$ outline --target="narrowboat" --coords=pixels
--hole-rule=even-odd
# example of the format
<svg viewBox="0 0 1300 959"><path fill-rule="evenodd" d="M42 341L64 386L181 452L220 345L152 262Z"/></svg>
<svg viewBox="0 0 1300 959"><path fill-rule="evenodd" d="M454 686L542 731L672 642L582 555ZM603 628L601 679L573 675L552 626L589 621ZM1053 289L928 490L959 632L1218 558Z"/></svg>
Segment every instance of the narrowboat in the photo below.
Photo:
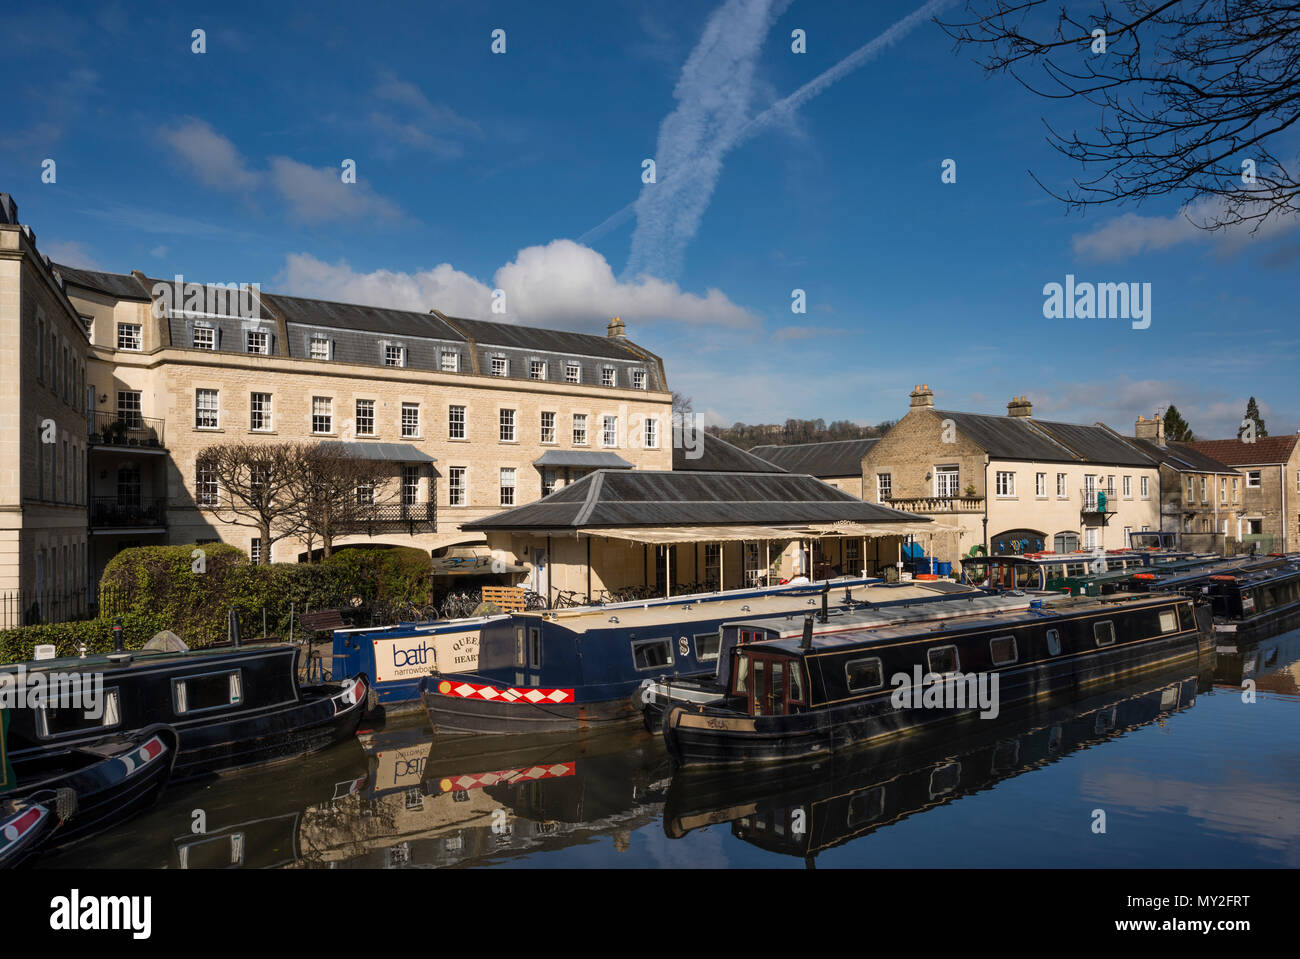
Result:
<svg viewBox="0 0 1300 959"><path fill-rule="evenodd" d="M677 770L669 789L663 817L664 834L675 840L699 829L730 822L733 836L769 851L803 858L809 866L821 852L865 837L895 823L1059 761L1080 750L1098 745L1193 707L1199 690L1208 688L1209 676L1182 670L1156 672L1136 680L1105 684L1082 698L1057 697L1016 707L992 722L974 720L918 732L914 737L889 741L781 769L775 776L769 767L720 770Z"/></svg>
<svg viewBox="0 0 1300 959"><path fill-rule="evenodd" d="M0 834L0 865L17 865L39 852L60 847L114 828L154 805L169 781L177 751L177 736L171 728L159 723L130 734L109 736L78 745L60 744L38 752L18 751L10 754L13 788L0 796L0 809L6 809L4 830Z"/></svg>
<svg viewBox="0 0 1300 959"><path fill-rule="evenodd" d="M0 685L40 682L51 689L97 691L98 708L87 710L52 705L14 710L8 734L11 761L18 762L85 748L108 734L132 735L160 721L175 729L178 741L172 778L177 781L297 757L353 736L367 705L369 684L364 675L339 682L299 686L297 671L299 646L279 643L225 644L190 650L173 637L167 648L120 650L104 655L50 659L0 666Z"/></svg>
<svg viewBox="0 0 1300 959"><path fill-rule="evenodd" d="M987 588L1010 588L1044 590L1080 596L1098 596L1123 591L1137 571L1146 570L1153 577L1168 570L1198 568L1219 561L1221 557L1209 554L1197 555L1181 552L1154 552L1131 550L1106 552L1058 554L1049 553L979 556L962 560L962 582Z"/></svg>
<svg viewBox="0 0 1300 959"><path fill-rule="evenodd" d="M1220 635L1233 635L1238 643L1249 644L1300 626L1300 559L1288 559L1275 565L1249 567L1212 574L1203 588L1213 608L1214 631Z"/></svg>
<svg viewBox="0 0 1300 959"><path fill-rule="evenodd" d="M893 584L835 583L754 592L745 596L680 598L672 603L638 603L583 610L517 614L482 626L477 670L435 671L421 682L421 697L433 728L440 734L478 733L510 735L573 731L637 719L641 714L629 697L648 678L702 676L715 672L722 624L737 618L781 617L827 609L827 613L866 604L876 607L940 601L978 590L941 580Z"/></svg>
<svg viewBox="0 0 1300 959"><path fill-rule="evenodd" d="M484 628L511 629L503 624L514 619L511 613L493 616L420 623L405 623L382 628L344 628L333 632L333 670L335 675L365 674L372 678L379 702L388 716L421 709L420 682L433 671L462 674L478 672L479 641ZM721 591L564 609L545 613L570 619L587 614L602 621L612 615L621 616L623 610L690 607L695 611L736 610L765 596L780 595L801 587L773 586ZM877 578L843 577L801 588L807 590L850 588L881 583ZM534 619L545 612L538 611L524 615Z"/></svg>
<svg viewBox="0 0 1300 959"><path fill-rule="evenodd" d="M760 640L722 649L718 675L725 695L715 702L669 706L661 730L671 757L680 766L745 764L804 759L972 715L995 717L1002 708L1065 690L1078 689L1149 670L1199 664L1213 657L1209 607L1185 596L1157 594L1146 597L1093 598L1048 596L1026 611L837 634L816 639L810 620L801 639Z"/></svg>
<svg viewBox="0 0 1300 959"><path fill-rule="evenodd" d="M1031 593L1017 590L991 594L976 591L930 603L857 608L815 618L811 628L814 640L836 634L921 623L932 624L977 616L997 616L1013 612L1021 612L1040 605L1044 593ZM668 708L676 704L718 703L726 697L725 684L716 671L710 676L679 679L644 680L633 696L633 703L642 713L646 730L657 731ZM803 637L807 628L804 616L734 621L721 626L722 648L727 649L753 642Z"/></svg>

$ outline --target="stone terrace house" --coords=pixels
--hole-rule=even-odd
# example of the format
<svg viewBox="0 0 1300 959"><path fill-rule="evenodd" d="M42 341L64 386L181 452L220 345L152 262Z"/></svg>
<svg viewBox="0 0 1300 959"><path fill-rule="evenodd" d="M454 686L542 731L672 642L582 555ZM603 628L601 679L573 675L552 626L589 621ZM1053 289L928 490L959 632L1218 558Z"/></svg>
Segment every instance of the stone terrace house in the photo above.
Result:
<svg viewBox="0 0 1300 959"><path fill-rule="evenodd" d="M602 336L458 318L447 315L332 302L59 266L38 253L32 229L19 225L13 199L0 193L0 391L0 546L0 592L91 596L102 566L119 550L128 546L222 540L259 556L256 528L234 524L217 511L213 477L201 468L203 449L221 442L338 442L391 466L392 477L359 527L338 541L408 545L431 550L485 539L461 528L473 520L526 503L598 469L671 469L672 460L671 396L661 358L629 340L617 317ZM276 562L302 559L304 546L284 539L271 547Z"/></svg>
<svg viewBox="0 0 1300 959"><path fill-rule="evenodd" d="M1150 420L1140 415L1135 425L1135 438L1130 441L1160 465L1161 530L1179 532L1179 543L1183 548L1199 551L1228 552L1236 548L1236 515L1242 508L1242 485L1245 479L1238 471L1188 444L1166 441L1164 423L1158 412Z"/></svg>
<svg viewBox="0 0 1300 959"><path fill-rule="evenodd" d="M1158 462L1104 425L1087 426L1033 419L1030 401L1021 396L1009 403L1007 416L937 410L928 384L911 392L909 412L865 454L861 466L867 499L958 525L961 534L949 555L938 555L941 561L955 561L978 545L996 552L1125 547L1129 532L1160 528L1160 471Z"/></svg>
<svg viewBox="0 0 1300 959"><path fill-rule="evenodd" d="M1261 437L1250 443L1234 439L1195 442L1189 445L1196 450L1236 469L1243 476L1241 501L1231 503L1231 515L1223 517L1229 536L1235 537L1244 549L1258 548L1261 552L1285 552L1300 549L1300 437L1293 435Z"/></svg>
<svg viewBox="0 0 1300 959"><path fill-rule="evenodd" d="M790 445L765 445L753 447L749 452L790 472L809 474L860 498L866 498L866 490L863 483L862 460L869 450L878 442L878 438L861 439Z"/></svg>

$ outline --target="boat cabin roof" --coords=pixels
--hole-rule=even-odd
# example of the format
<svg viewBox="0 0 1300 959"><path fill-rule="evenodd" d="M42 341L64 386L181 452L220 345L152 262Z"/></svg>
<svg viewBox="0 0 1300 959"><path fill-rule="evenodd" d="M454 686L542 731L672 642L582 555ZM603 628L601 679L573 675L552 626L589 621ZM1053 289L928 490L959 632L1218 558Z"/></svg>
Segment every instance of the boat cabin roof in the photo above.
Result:
<svg viewBox="0 0 1300 959"><path fill-rule="evenodd" d="M785 637L746 644L743 650L779 652L801 657L813 654L866 648L903 638L931 635L942 636L956 631L995 625L1009 629L1027 623L1053 619L1057 613L1085 611L1089 608L1118 610L1169 603L1175 597L1142 595L1137 597L1125 596L1121 599L1067 596L1063 594L1053 594L1042 598L1043 606L1010 611L1003 615L983 612L927 627L925 622L814 636L813 649L803 649L802 637Z"/></svg>
<svg viewBox="0 0 1300 959"><path fill-rule="evenodd" d="M793 587L763 591L747 591L734 595L722 593L687 596L567 610L563 609L518 613L516 623L534 618L554 622L579 633L592 629L605 629L615 624L622 628L669 626L702 619L758 618L816 612L821 608L823 587L829 587L828 604L837 606L846 602L846 591L852 600L876 603L931 599L937 595L980 591L946 581L926 581L907 584L886 584L879 580L840 579Z"/></svg>
<svg viewBox="0 0 1300 959"><path fill-rule="evenodd" d="M921 603L890 606L879 608L855 608L848 610L831 610L827 623L814 623L816 636L920 621L949 620L960 617L1028 609L1036 601L1045 597L1063 595L1058 593L1022 592L991 594L972 589L967 595ZM748 619L724 623L725 628L764 629L772 638L801 637L803 630L803 614L790 616L786 619Z"/></svg>
<svg viewBox="0 0 1300 959"><path fill-rule="evenodd" d="M227 643L178 651L131 649L124 651L132 656L129 662L114 662L110 657L112 653L101 653L89 654L85 657L74 656L0 664L0 673L23 666L28 672L41 671L95 671L153 665L171 659L192 659L208 656L229 655L233 653L248 653L278 649L297 649L293 644L276 642L266 643L242 642L237 648Z"/></svg>

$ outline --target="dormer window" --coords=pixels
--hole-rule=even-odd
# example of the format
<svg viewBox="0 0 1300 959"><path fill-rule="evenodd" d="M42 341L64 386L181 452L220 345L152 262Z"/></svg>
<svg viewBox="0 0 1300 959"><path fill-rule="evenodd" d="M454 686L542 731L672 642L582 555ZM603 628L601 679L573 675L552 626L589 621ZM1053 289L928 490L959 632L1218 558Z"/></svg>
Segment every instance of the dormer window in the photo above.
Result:
<svg viewBox="0 0 1300 959"><path fill-rule="evenodd" d="M459 372L459 353L452 351L442 351L440 359L440 367L443 372Z"/></svg>
<svg viewBox="0 0 1300 959"><path fill-rule="evenodd" d="M328 338L321 336L313 336L310 341L310 358L314 360L329 360L331 357L331 342Z"/></svg>
<svg viewBox="0 0 1300 959"><path fill-rule="evenodd" d="M216 330L209 326L195 326L193 330L192 344L193 348L212 351L216 349Z"/></svg>
<svg viewBox="0 0 1300 959"><path fill-rule="evenodd" d="M570 383L581 383L581 370L579 364L575 361L568 361L565 365L565 382Z"/></svg>
<svg viewBox="0 0 1300 959"><path fill-rule="evenodd" d="M269 348L270 334L265 331L260 331L250 330L246 332L246 352L252 354L269 354Z"/></svg>
<svg viewBox="0 0 1300 959"><path fill-rule="evenodd" d="M645 370L633 370L632 375L633 389L643 390L647 390L647 374Z"/></svg>
<svg viewBox="0 0 1300 959"><path fill-rule="evenodd" d="M384 348L384 365L391 367L404 367L406 363L405 347L394 344L386 344Z"/></svg>
<svg viewBox="0 0 1300 959"><path fill-rule="evenodd" d="M614 367L602 367L601 374L601 386L612 387L616 385L616 372Z"/></svg>
<svg viewBox="0 0 1300 959"><path fill-rule="evenodd" d="M529 372L530 378L536 380L545 380L547 373L547 365L545 361L535 360L530 361Z"/></svg>
<svg viewBox="0 0 1300 959"><path fill-rule="evenodd" d="M491 375L499 377L507 377L509 374L509 367L508 358L501 356L495 356L491 358Z"/></svg>

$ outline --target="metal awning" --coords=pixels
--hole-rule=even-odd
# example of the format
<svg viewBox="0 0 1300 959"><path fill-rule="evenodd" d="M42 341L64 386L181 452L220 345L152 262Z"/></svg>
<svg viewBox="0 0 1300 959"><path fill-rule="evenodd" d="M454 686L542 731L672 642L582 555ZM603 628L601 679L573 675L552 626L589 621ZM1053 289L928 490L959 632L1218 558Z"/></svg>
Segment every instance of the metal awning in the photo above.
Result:
<svg viewBox="0 0 1300 959"><path fill-rule="evenodd" d="M600 469L632 469L635 465L614 453L605 451L549 450L532 463L538 467L562 467Z"/></svg>
<svg viewBox="0 0 1300 959"><path fill-rule="evenodd" d="M580 534L590 537L606 537L644 543L661 544L700 542L772 540L809 538L902 536L960 532L956 527L943 526L932 522L920 523L903 522L890 524L868 524L846 523L780 526L760 525L734 526L685 526L582 529Z"/></svg>
<svg viewBox="0 0 1300 959"><path fill-rule="evenodd" d="M412 444L400 443L354 441L323 441L318 445L325 450L341 452L361 459L407 463L430 463L437 462L435 458Z"/></svg>

